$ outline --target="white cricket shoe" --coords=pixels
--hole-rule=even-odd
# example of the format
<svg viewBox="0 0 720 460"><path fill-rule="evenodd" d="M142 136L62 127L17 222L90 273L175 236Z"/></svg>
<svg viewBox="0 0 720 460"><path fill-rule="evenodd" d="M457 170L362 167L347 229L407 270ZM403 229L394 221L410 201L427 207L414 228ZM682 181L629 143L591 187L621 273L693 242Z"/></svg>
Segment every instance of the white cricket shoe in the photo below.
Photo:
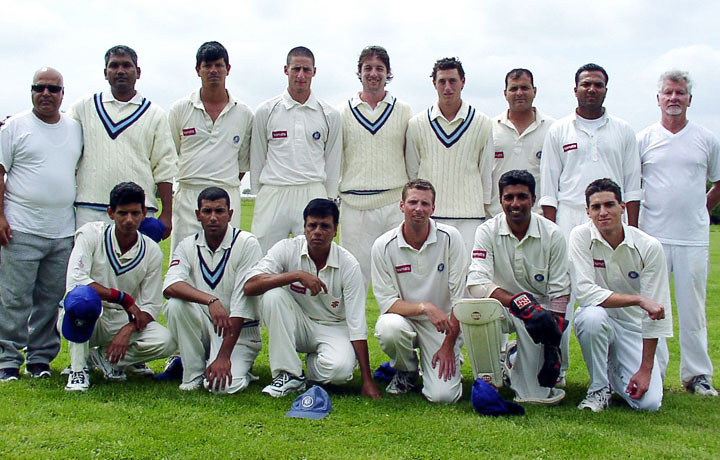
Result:
<svg viewBox="0 0 720 460"><path fill-rule="evenodd" d="M687 387L687 391L695 393L699 395L718 397L718 392L712 386L705 375L701 375L693 378Z"/></svg>
<svg viewBox="0 0 720 460"><path fill-rule="evenodd" d="M89 389L90 383L90 378L89 374L85 370L81 371L76 371L78 372L71 371L68 377L68 381L65 387L65 391L76 391L85 392Z"/></svg>
<svg viewBox="0 0 720 460"><path fill-rule="evenodd" d="M124 371L137 375L145 377L153 377L155 374L153 370L145 363L138 363L127 366Z"/></svg>
<svg viewBox="0 0 720 460"><path fill-rule="evenodd" d="M300 377L298 377L282 370L272 381L270 384L263 388L262 393L276 398L284 396L290 392L303 392L306 387L304 372Z"/></svg>
<svg viewBox="0 0 720 460"><path fill-rule="evenodd" d="M609 386L607 386L592 392L588 392L585 398L577 407L581 410L588 409L594 412L600 412L610 405L612 392Z"/></svg>
<svg viewBox="0 0 720 460"><path fill-rule="evenodd" d="M419 375L418 371L413 372L397 371L395 375L386 388L386 392L389 394L404 394L410 391L415 391L418 387L417 382Z"/></svg>
<svg viewBox="0 0 720 460"><path fill-rule="evenodd" d="M204 378L205 376L201 375L188 382L184 382L179 385L179 389L182 391L194 391L202 387Z"/></svg>
<svg viewBox="0 0 720 460"><path fill-rule="evenodd" d="M96 368L102 371L106 380L117 381L125 381L127 377L123 369L118 368L112 365L105 357L100 348L94 348L90 350L89 357L89 363Z"/></svg>

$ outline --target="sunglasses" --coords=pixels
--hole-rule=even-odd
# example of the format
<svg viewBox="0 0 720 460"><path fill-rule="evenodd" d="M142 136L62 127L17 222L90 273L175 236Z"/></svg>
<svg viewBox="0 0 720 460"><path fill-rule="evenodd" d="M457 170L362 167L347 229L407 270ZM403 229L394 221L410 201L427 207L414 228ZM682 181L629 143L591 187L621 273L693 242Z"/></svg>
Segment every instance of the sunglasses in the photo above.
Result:
<svg viewBox="0 0 720 460"><path fill-rule="evenodd" d="M53 85L49 85L37 84L35 85L31 85L31 89L33 92L42 93L47 89L51 93L58 93L62 91L63 87L61 86Z"/></svg>

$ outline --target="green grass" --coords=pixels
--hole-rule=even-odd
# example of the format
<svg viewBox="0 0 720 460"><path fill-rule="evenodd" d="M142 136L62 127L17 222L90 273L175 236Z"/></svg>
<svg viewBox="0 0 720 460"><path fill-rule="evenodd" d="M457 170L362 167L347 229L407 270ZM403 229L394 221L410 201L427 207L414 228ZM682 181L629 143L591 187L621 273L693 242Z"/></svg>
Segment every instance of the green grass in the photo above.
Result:
<svg viewBox="0 0 720 460"><path fill-rule="evenodd" d="M632 411L617 397L612 407L598 415L579 411L574 407L584 395L589 379L575 338L571 341L571 369L568 376L567 398L556 408L527 407L526 417L487 418L476 415L470 404L471 372L468 361L463 367L464 397L457 405L431 405L418 394L395 397L384 396L379 402L359 397L359 375L349 385L331 391L333 414L320 421L289 419L283 417L294 398L274 399L260 395L260 389L271 379L266 349L262 350L254 369L261 378L241 394L219 398L204 392L180 393L176 383L158 383L131 377L127 383L107 383L95 372L92 387L86 395L64 392L65 379L57 374L70 362L65 348L53 364L54 377L37 382L26 378L0 386L0 453L7 458L314 458L415 458L419 459L496 458L570 459L575 458L676 458L715 459L719 457L720 398L705 398L683 392L679 379L679 353L677 337L670 341L671 358L662 410L653 414ZM717 368L720 355L720 288L719 284L720 234L715 227L711 235L711 266L707 305L710 353ZM374 367L387 360L372 335L369 340L371 362ZM373 298L369 298L367 318L371 332L379 311ZM243 203L243 229L249 229L253 203ZM150 363L157 372L163 368L163 362ZM503 396L510 398L511 392L503 389Z"/></svg>

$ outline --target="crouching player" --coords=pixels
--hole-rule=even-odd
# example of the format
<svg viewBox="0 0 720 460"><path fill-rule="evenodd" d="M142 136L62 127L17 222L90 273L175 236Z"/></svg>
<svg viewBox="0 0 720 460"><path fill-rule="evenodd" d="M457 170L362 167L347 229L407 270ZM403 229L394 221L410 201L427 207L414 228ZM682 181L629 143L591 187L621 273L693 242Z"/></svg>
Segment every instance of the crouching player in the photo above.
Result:
<svg viewBox="0 0 720 460"><path fill-rule="evenodd" d="M572 287L579 305L575 318L575 330L590 376L590 389L578 408L600 412L609 405L612 390L623 397L632 408L653 411L660 409L663 393L661 373L654 360L658 338L673 336L667 269L662 245L654 238L635 228L623 224L622 219L626 204L622 201L620 187L610 179L598 179L589 184L585 192L588 215L592 221L572 229L569 246Z"/></svg>
<svg viewBox="0 0 720 460"><path fill-rule="evenodd" d="M250 232L244 232L229 225L233 214L228 193L219 187L208 187L198 195L196 216L202 227L202 231L183 239L174 251L165 279L163 293L169 298L165 312L170 330L178 345L183 365L183 377L179 389L187 391L197 390L202 384L212 392L232 394L244 390L253 378L249 372L261 348L261 336L255 299L244 297L243 286L248 272L262 256L258 240Z"/></svg>
<svg viewBox="0 0 720 460"><path fill-rule="evenodd" d="M81 309L72 303L78 298L87 300L89 296L70 296L63 311L63 333L68 340L71 368L66 391L86 391L90 384L88 363L103 371L105 378L111 380L126 380L125 368L132 365L166 357L176 349L176 345L167 329L155 321L162 305L161 285L162 279L162 252L156 242L137 231L146 214L144 190L135 183L125 182L117 185L111 190L108 214L113 223L91 222L79 227L75 236L75 245L70 256L66 283L67 291L71 291L77 286L90 286L102 300L101 315L92 319L97 321L83 321L83 317L76 317L75 312Z"/></svg>
<svg viewBox="0 0 720 460"><path fill-rule="evenodd" d="M557 225L531 211L536 199L534 177L526 170L512 170L502 175L499 181L499 195L503 212L479 226L476 232L467 284L470 292L474 297L497 299L504 307L505 318L510 331L517 331L517 347L507 344L506 367L511 386L516 393L515 401L524 403L557 404L565 395L563 390L553 388L560 372L559 346L570 289L568 273L567 248L564 236ZM468 353L481 352L468 347Z"/></svg>

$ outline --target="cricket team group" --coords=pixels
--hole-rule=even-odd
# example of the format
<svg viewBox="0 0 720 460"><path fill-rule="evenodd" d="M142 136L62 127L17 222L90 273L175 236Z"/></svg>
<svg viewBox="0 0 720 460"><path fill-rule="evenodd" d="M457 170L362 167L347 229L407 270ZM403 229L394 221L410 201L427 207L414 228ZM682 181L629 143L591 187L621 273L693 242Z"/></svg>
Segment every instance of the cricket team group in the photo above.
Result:
<svg viewBox="0 0 720 460"><path fill-rule="evenodd" d="M265 325L271 379L261 392L276 397L304 390L309 383L343 385L360 369L363 396L381 397L369 360L366 298L371 285L380 312L373 334L390 360L374 374L386 377L388 395L420 390L428 401L454 403L462 397L462 351L501 367L504 383L513 389L517 403L554 405L564 399L570 330L575 330L591 383L578 408L602 412L616 393L633 409L659 410L669 356L666 339L673 335L669 277L673 272L679 324L681 382L689 392L716 397L707 340L705 304L709 259L709 212L720 200L720 142L710 131L686 119L693 83L686 72L673 69L659 76L657 97L662 119L639 133L603 108L609 77L601 65L585 64L575 73L576 110L557 121L532 106L537 91L530 70L519 68L506 73L504 94L509 108L492 119L461 98L466 76L458 58L437 59L430 73L438 101L416 115L385 88L393 77L387 50L371 45L361 51L356 70L362 89L336 109L310 91L316 71L314 54L304 46L291 49L286 60L287 89L253 111L228 92L225 83L231 69L228 51L218 42L205 42L197 51L195 68L202 87L174 103L167 114L134 88L141 72L134 49L117 45L106 52L104 74L110 87L81 99L60 113L65 84L59 71L44 66L35 73L31 84L32 109L9 118L0 129L0 382L19 380L22 364L30 378L47 378L65 336L70 358L66 391L88 391L92 368L111 380L125 380L130 373L152 376L149 361L168 357L165 371L153 378L180 380L179 390L237 393L254 381L253 365L262 348L261 325ZM503 333L495 347L469 346L453 306L495 298ZM240 231L240 181L248 170L255 201L251 232ZM171 238L170 264L163 280L163 254L157 242Z"/></svg>

